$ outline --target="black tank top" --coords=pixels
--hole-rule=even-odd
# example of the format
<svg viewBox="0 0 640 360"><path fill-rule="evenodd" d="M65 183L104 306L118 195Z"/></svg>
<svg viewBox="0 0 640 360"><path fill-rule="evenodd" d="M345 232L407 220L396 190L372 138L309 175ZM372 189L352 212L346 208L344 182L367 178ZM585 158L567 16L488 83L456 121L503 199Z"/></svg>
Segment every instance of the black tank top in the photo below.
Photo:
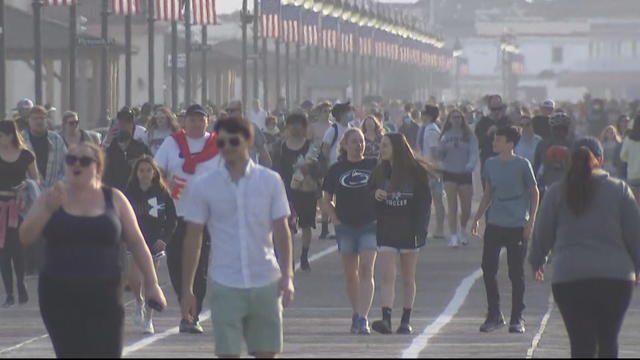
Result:
<svg viewBox="0 0 640 360"><path fill-rule="evenodd" d="M46 225L43 234L45 238L45 263L42 273L51 277L81 279L94 278L106 280L120 279L121 267L119 259L120 243L122 228L119 218L114 208L112 188L102 187L106 208L105 213L97 216L77 216L69 214L61 206L52 216Z"/></svg>

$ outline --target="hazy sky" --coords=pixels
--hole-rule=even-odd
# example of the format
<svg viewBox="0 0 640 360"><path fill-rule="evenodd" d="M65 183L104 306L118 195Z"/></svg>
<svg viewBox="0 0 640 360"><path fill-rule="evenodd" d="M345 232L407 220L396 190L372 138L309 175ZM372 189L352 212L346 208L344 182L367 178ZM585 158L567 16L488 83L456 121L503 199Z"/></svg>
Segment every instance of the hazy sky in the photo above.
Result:
<svg viewBox="0 0 640 360"><path fill-rule="evenodd" d="M223 14L232 12L238 10L242 7L242 0L216 0L216 9L219 14ZM415 0L377 0L377 2L390 3L397 2L401 2L405 3L410 2L415 2ZM247 0L249 8L252 9L253 5L253 0Z"/></svg>

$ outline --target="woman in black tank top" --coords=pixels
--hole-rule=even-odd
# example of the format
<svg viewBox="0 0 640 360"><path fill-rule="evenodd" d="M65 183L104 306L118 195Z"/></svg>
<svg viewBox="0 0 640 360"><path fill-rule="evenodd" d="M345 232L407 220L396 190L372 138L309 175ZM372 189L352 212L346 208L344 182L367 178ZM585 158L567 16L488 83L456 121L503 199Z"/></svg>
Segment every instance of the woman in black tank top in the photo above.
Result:
<svg viewBox="0 0 640 360"><path fill-rule="evenodd" d="M66 156L65 184L57 183L37 200L20 229L20 239L23 244L29 244L42 235L45 239L45 264L39 278L39 298L42 317L58 357L121 357L124 315L121 288L121 268L119 260L120 239L124 239L144 276L147 302L156 302L160 308L166 306L166 301L158 283L151 256L142 236L131 206L122 193L118 190L102 186L100 180L103 168L103 156L100 149L95 145L83 143L71 149Z"/></svg>

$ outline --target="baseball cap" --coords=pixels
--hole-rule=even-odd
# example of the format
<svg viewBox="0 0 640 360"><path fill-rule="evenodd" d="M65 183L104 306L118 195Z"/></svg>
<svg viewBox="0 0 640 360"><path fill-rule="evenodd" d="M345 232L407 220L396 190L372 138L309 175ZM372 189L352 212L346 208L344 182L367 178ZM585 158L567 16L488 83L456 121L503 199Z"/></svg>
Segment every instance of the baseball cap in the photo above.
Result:
<svg viewBox="0 0 640 360"><path fill-rule="evenodd" d="M554 101L550 99L545 99L547 100L544 100L541 106L541 107L546 108L551 108L551 109L555 108L555 103Z"/></svg>
<svg viewBox="0 0 640 360"><path fill-rule="evenodd" d="M306 109L311 109L313 106L313 102L309 100L306 100L301 104L301 108Z"/></svg>
<svg viewBox="0 0 640 360"><path fill-rule="evenodd" d="M242 102L239 100L234 100L229 103L226 108L226 111L229 112L232 110L241 110L242 108Z"/></svg>
<svg viewBox="0 0 640 360"><path fill-rule="evenodd" d="M348 101L344 103L335 103L331 111L331 114L336 118L343 113L348 111L352 108L350 102L351 101Z"/></svg>
<svg viewBox="0 0 640 360"><path fill-rule="evenodd" d="M574 151L578 149L583 146L588 148L592 153L595 157L599 158L603 157L603 147L601 143L597 138L589 136L590 137L585 137L578 140L574 143Z"/></svg>
<svg viewBox="0 0 640 360"><path fill-rule="evenodd" d="M199 115L208 116L208 112L207 111L204 107L199 104L192 104L186 111L186 116L193 115Z"/></svg>
<svg viewBox="0 0 640 360"><path fill-rule="evenodd" d="M423 112L423 114L430 115L433 119L437 119L439 116L439 108L436 106L427 104L424 109Z"/></svg>
<svg viewBox="0 0 640 360"><path fill-rule="evenodd" d="M17 103L16 110L27 109L29 109L33 107L34 106L33 102L29 99L28 98L24 98Z"/></svg>

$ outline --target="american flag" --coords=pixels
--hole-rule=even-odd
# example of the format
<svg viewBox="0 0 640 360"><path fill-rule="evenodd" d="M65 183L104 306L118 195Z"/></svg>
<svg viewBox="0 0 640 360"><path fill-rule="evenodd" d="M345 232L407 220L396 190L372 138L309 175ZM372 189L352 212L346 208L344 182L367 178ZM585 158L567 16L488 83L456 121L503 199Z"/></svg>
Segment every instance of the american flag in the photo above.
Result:
<svg viewBox="0 0 640 360"><path fill-rule="evenodd" d="M282 38L285 42L294 43L299 42L299 31L301 11L300 12L301 7L290 5L282 6Z"/></svg>
<svg viewBox="0 0 640 360"><path fill-rule="evenodd" d="M73 5L77 4L77 0L44 0L43 3L44 6L62 6Z"/></svg>
<svg viewBox="0 0 640 360"><path fill-rule="evenodd" d="M336 49L338 46L338 19L333 17L324 17L321 19L322 37L322 47L328 49Z"/></svg>
<svg viewBox="0 0 640 360"><path fill-rule="evenodd" d="M139 14L141 9L140 4L140 0L112 0L112 13L119 15L134 15Z"/></svg>
<svg viewBox="0 0 640 360"><path fill-rule="evenodd" d="M155 0L154 17L156 20L163 21L177 21L182 19L182 11L181 0Z"/></svg>
<svg viewBox="0 0 640 360"><path fill-rule="evenodd" d="M217 24L216 8L215 4L215 0L191 0L191 20L192 24L201 25L212 25Z"/></svg>
<svg viewBox="0 0 640 360"><path fill-rule="evenodd" d="M270 38L274 39L279 38L280 34L280 17L281 7L280 0L262 0L261 3L262 37L266 38Z"/></svg>
<svg viewBox="0 0 640 360"><path fill-rule="evenodd" d="M306 45L316 46L319 45L319 14L314 12L310 10L304 10L301 12L302 24L302 43Z"/></svg>
<svg viewBox="0 0 640 360"><path fill-rule="evenodd" d="M366 26L361 26L363 27L359 27L358 33L359 37L359 54L364 55L370 56L374 54L374 43L373 36L374 36L373 32L374 28Z"/></svg>
<svg viewBox="0 0 640 360"><path fill-rule="evenodd" d="M353 23L346 21L341 21L339 25L340 31L339 30L340 36L340 48L342 52L350 53L354 51L355 44L355 34L357 30L357 25Z"/></svg>

